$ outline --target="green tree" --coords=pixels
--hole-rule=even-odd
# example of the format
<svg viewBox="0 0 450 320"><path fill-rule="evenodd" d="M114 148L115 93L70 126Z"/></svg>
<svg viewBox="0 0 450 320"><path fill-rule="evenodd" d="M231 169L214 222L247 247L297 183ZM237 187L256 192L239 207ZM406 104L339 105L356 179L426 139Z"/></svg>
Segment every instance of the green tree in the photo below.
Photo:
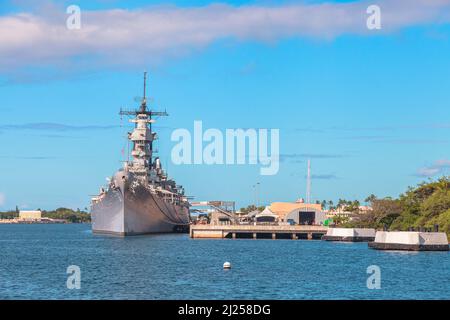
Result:
<svg viewBox="0 0 450 320"><path fill-rule="evenodd" d="M386 226L391 230L407 230L411 227L419 228L420 227L432 228L436 225L439 225L441 230L447 232L450 236L450 177L443 177L435 181L424 182L415 187L409 187L406 192L397 199L389 198L379 199L372 196L365 200L370 200L373 210L365 213L361 213L357 214L354 220L348 223L350 225L359 225L367 227L380 228Z"/></svg>
<svg viewBox="0 0 450 320"><path fill-rule="evenodd" d="M367 203L372 204L376 199L377 201L377 197L373 194L372 194L366 198L365 201Z"/></svg>
<svg viewBox="0 0 450 320"><path fill-rule="evenodd" d="M328 208L329 210L333 210L334 208L334 202L331 200L329 200L328 203Z"/></svg>

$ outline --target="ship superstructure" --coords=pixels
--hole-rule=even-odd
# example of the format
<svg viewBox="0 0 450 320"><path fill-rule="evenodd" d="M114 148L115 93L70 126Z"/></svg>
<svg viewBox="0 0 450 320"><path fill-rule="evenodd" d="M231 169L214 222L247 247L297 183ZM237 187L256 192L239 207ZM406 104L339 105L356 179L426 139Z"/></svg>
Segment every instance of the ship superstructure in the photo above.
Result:
<svg viewBox="0 0 450 320"><path fill-rule="evenodd" d="M133 116L130 122L134 123L134 130L128 134L128 140L132 143L131 161L126 161L122 169L115 173L106 188L102 188L99 195L92 199L91 213L92 217L92 228L94 233L107 233L121 235L134 235L154 233L168 233L181 230L190 224L189 203L182 186L176 184L174 180L170 179L162 168L160 158L155 156L153 144L157 138L157 134L151 130L156 116L167 116L167 112L158 112L149 110L147 106L146 89L147 74L144 72L144 93L139 109L130 111L120 110L120 116Z"/></svg>

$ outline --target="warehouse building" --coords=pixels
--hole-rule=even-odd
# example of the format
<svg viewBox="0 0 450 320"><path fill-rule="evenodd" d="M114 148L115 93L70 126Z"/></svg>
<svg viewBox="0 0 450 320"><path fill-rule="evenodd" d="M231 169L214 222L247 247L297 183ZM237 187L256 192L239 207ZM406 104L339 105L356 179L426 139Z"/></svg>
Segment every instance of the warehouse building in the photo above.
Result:
<svg viewBox="0 0 450 320"><path fill-rule="evenodd" d="M282 202L278 202L272 203L270 207L270 211L274 213L278 217L278 221L283 222L299 225L323 225L327 219L326 215L322 210L321 204L309 204L299 200L299 201L290 203Z"/></svg>

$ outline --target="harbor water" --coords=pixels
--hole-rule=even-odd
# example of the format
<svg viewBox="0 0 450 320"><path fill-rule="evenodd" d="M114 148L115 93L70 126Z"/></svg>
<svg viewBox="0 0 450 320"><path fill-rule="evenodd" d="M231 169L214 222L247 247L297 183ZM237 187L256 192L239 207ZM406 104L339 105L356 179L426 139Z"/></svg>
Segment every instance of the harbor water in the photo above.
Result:
<svg viewBox="0 0 450 320"><path fill-rule="evenodd" d="M339 243L297 240L192 240L186 235L156 235L125 238L93 235L89 224L46 225L33 224L29 225L0 225L0 299L202 299L286 299L290 300L315 299L450 299L450 252L389 252L369 250L366 243ZM71 290L67 288L68 266L78 266L81 271L81 290ZM366 272L369 266L378 266L381 271L381 290L368 290L367 279L371 276ZM233 264L232 270L223 270L226 260Z"/></svg>

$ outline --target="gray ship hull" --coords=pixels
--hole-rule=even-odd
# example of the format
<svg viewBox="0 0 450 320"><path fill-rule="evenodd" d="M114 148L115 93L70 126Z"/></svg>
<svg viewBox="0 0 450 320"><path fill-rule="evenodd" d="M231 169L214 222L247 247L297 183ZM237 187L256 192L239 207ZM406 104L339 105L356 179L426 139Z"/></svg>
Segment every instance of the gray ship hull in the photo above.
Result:
<svg viewBox="0 0 450 320"><path fill-rule="evenodd" d="M108 190L101 199L92 205L91 215L92 217L92 229L94 233L124 236L128 236L159 233L170 233L174 232L181 227L188 225L190 221L189 214L189 209L185 206L175 205L160 198L141 185L132 190L126 186L125 187L112 189Z"/></svg>

